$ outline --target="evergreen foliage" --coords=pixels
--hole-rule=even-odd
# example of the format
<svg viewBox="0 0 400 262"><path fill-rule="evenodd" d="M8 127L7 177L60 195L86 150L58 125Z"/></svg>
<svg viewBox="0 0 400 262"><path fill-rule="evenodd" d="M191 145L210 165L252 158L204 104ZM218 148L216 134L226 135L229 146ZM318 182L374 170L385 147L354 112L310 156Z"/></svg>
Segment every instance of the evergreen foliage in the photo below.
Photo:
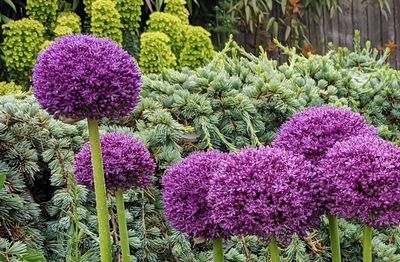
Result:
<svg viewBox="0 0 400 262"><path fill-rule="evenodd" d="M140 60L139 64L142 72L145 73L159 73L166 69L176 67L176 58L172 51L169 44L170 40L166 34L158 32L146 32L141 35L140 52Z"/></svg>
<svg viewBox="0 0 400 262"><path fill-rule="evenodd" d="M36 20L40 22L45 26L48 31L51 31L53 27L57 17L57 13L59 6L59 1L57 0L27 0L26 11L29 17Z"/></svg>
<svg viewBox="0 0 400 262"><path fill-rule="evenodd" d="M30 84L30 78L32 69L36 61L36 57L39 52L44 41L44 35L45 29L41 23L33 19L23 18L23 19L4 24L2 27L4 36L5 36L2 49L8 74L8 79L26 88L28 88Z"/></svg>
<svg viewBox="0 0 400 262"><path fill-rule="evenodd" d="M121 16L118 11L114 2L110 0L97 0L92 4L91 11L91 33L100 37L107 37L115 41L120 44L122 44L122 31Z"/></svg>
<svg viewBox="0 0 400 262"><path fill-rule="evenodd" d="M84 8L84 9L86 13L90 18L91 15L92 7L93 3L97 0L83 0Z"/></svg>
<svg viewBox="0 0 400 262"><path fill-rule="evenodd" d="M180 19L184 24L189 24L189 12L186 7L186 0L165 0L165 7L164 11L167 13L174 15Z"/></svg>
<svg viewBox="0 0 400 262"><path fill-rule="evenodd" d="M171 48L176 57L178 58L184 43L184 30L183 32L184 27L182 23L178 17L174 15L168 13L158 12L153 12L150 16L148 21L146 22L148 26L148 31L153 32L160 32L165 34L169 37L170 41Z"/></svg>
<svg viewBox="0 0 400 262"><path fill-rule="evenodd" d="M204 66L211 60L215 53L212 42L210 37L211 35L208 31L201 27L197 26L187 25L183 27L183 30L185 37L184 45L179 55L178 63L181 68L188 67L193 69Z"/></svg>

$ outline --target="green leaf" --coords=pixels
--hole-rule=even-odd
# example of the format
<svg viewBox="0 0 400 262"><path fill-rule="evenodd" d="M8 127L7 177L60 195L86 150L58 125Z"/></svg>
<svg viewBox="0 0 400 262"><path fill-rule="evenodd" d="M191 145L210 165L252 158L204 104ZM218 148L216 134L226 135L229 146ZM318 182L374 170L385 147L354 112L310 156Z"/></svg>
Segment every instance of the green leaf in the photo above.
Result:
<svg viewBox="0 0 400 262"><path fill-rule="evenodd" d="M42 253L36 250L32 249L28 249L26 255L22 256L22 261L25 262L45 262L47 261Z"/></svg>
<svg viewBox="0 0 400 262"><path fill-rule="evenodd" d="M271 0L267 0L267 5L269 10L272 10L273 5L273 1Z"/></svg>
<svg viewBox="0 0 400 262"><path fill-rule="evenodd" d="M16 10L16 7L12 0L4 0L4 2L8 4L14 11L14 12L18 12Z"/></svg>
<svg viewBox="0 0 400 262"><path fill-rule="evenodd" d="M272 25L275 20L275 17L271 17L268 21L267 25L266 26L266 31L270 31L268 30L270 29Z"/></svg>
<svg viewBox="0 0 400 262"><path fill-rule="evenodd" d="M4 186L4 184L6 177L6 175L4 174L0 174L0 188L1 190Z"/></svg>
<svg viewBox="0 0 400 262"><path fill-rule="evenodd" d="M285 32L285 41L287 41L290 35L291 30L291 26L287 26Z"/></svg>
<svg viewBox="0 0 400 262"><path fill-rule="evenodd" d="M287 0L282 0L281 3L282 13L286 14L285 13L287 4Z"/></svg>

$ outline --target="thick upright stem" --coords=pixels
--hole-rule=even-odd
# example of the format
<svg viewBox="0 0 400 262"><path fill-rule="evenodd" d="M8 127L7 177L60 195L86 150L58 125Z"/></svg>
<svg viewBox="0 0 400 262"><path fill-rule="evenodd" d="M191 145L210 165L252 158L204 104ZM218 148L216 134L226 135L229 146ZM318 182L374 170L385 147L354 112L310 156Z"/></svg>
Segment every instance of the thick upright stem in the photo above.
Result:
<svg viewBox="0 0 400 262"><path fill-rule="evenodd" d="M373 235L372 228L368 227L369 226L364 225L363 230L363 261L366 262L372 262L372 237Z"/></svg>
<svg viewBox="0 0 400 262"><path fill-rule="evenodd" d="M130 262L130 258L129 241L127 226L125 213L125 209L123 197L123 191L120 189L115 192L117 210L118 226L120 242L122 253L122 262Z"/></svg>
<svg viewBox="0 0 400 262"><path fill-rule="evenodd" d="M279 249L278 249L275 237L271 237L271 240L269 246L268 246L272 262L280 262L279 253Z"/></svg>
<svg viewBox="0 0 400 262"><path fill-rule="evenodd" d="M337 218L329 214L328 213L329 227L330 239L331 243L332 257L332 262L341 262L341 257L340 242L339 235L338 222Z"/></svg>
<svg viewBox="0 0 400 262"><path fill-rule="evenodd" d="M98 125L98 121L89 119L88 120L89 137L91 152L92 164L93 168L94 184L96 199L96 207L98 219L98 228L100 240L100 250L101 262L112 262L112 255L110 235L110 229L108 217L108 210L106 194L106 190L103 166L99 130Z"/></svg>
<svg viewBox="0 0 400 262"><path fill-rule="evenodd" d="M213 256L214 262L224 262L224 255L223 246L223 242L222 238L218 238L213 240Z"/></svg>

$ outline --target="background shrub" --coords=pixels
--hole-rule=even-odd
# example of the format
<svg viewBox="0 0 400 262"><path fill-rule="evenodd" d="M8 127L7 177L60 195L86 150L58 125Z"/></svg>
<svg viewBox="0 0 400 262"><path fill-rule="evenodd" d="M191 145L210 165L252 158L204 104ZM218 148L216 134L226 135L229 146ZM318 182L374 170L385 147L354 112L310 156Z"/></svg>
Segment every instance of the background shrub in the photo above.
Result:
<svg viewBox="0 0 400 262"><path fill-rule="evenodd" d="M210 37L210 33L202 27L188 25L183 27L183 30L185 39L183 48L179 55L178 63L181 68L188 67L194 69L206 65L212 58L215 54L212 43Z"/></svg>
<svg viewBox="0 0 400 262"><path fill-rule="evenodd" d="M0 82L0 95L15 94L20 93L22 91L22 87L18 85L13 82L8 82L10 83L4 82Z"/></svg>
<svg viewBox="0 0 400 262"><path fill-rule="evenodd" d="M57 12L60 4L58 0L27 0L26 11L29 17L36 20L40 22L45 26L48 31L51 31L54 26L57 16Z"/></svg>
<svg viewBox="0 0 400 262"><path fill-rule="evenodd" d="M159 73L166 69L176 67L176 58L172 51L171 52L170 40L166 34L158 32L147 32L142 34L140 39L141 43L140 62L139 61L140 68L143 73Z"/></svg>
<svg viewBox="0 0 400 262"><path fill-rule="evenodd" d="M79 16L76 13L68 11L69 12L61 12L58 16L56 22L56 26L54 30L55 35L58 36L64 35L66 34L61 34L55 32L57 31L67 31L66 27L70 29L71 33L76 34L81 33L81 20Z"/></svg>
<svg viewBox="0 0 400 262"><path fill-rule="evenodd" d="M186 0L165 0L165 5L164 12L169 13L176 16L185 24L189 24L189 12L186 7Z"/></svg>
<svg viewBox="0 0 400 262"><path fill-rule="evenodd" d="M2 26L4 37L5 35L4 42L2 49L7 70L9 80L13 81L18 84L23 86L24 88L28 88L30 84L31 71L36 62L36 57L39 52L44 41L44 35L45 29L41 23L32 19L26 18L5 24Z"/></svg>
<svg viewBox="0 0 400 262"><path fill-rule="evenodd" d="M114 2L109 0L97 0L92 4L91 15L91 33L100 37L107 37L115 41L120 44L122 44L122 30L121 17L118 11Z"/></svg>

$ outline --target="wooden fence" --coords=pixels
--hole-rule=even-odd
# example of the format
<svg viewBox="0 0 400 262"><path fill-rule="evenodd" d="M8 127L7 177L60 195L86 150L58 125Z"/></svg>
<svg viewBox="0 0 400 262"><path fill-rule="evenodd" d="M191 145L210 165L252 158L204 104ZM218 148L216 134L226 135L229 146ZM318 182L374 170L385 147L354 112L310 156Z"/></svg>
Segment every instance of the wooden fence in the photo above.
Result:
<svg viewBox="0 0 400 262"><path fill-rule="evenodd" d="M313 46L320 55L326 53L328 43L332 42L335 46L339 46L353 48L354 32L358 29L361 33L362 46L369 39L373 47L384 50L387 45L391 43L394 48L389 60L393 67L400 69L400 0L388 0L390 7L390 12L386 17L382 14L377 0L369 1L368 5L361 0L342 0L342 12L337 12L332 17L325 12L318 23L314 21L311 15L306 15L305 20L308 31L308 38ZM270 36L262 32L257 34L257 38L252 34L246 34L245 28L239 28L239 33L234 36L236 40L250 51L255 51L259 45L266 47L268 42L271 41ZM272 57L282 62L286 60L284 57L272 55Z"/></svg>
<svg viewBox="0 0 400 262"><path fill-rule="evenodd" d="M319 23L314 22L310 17L307 17L308 35L311 44L317 49L319 53L325 53L328 42L332 42L337 46L353 47L354 31L359 29L361 33L362 44L367 40L371 40L372 46L383 50L386 46L390 45L394 48L389 62L396 68L400 69L400 0L388 0L391 12L386 17L381 12L377 1L370 1L375 3L366 5L360 0L348 0L343 2L342 12L335 13L332 18L329 14L324 14Z"/></svg>

